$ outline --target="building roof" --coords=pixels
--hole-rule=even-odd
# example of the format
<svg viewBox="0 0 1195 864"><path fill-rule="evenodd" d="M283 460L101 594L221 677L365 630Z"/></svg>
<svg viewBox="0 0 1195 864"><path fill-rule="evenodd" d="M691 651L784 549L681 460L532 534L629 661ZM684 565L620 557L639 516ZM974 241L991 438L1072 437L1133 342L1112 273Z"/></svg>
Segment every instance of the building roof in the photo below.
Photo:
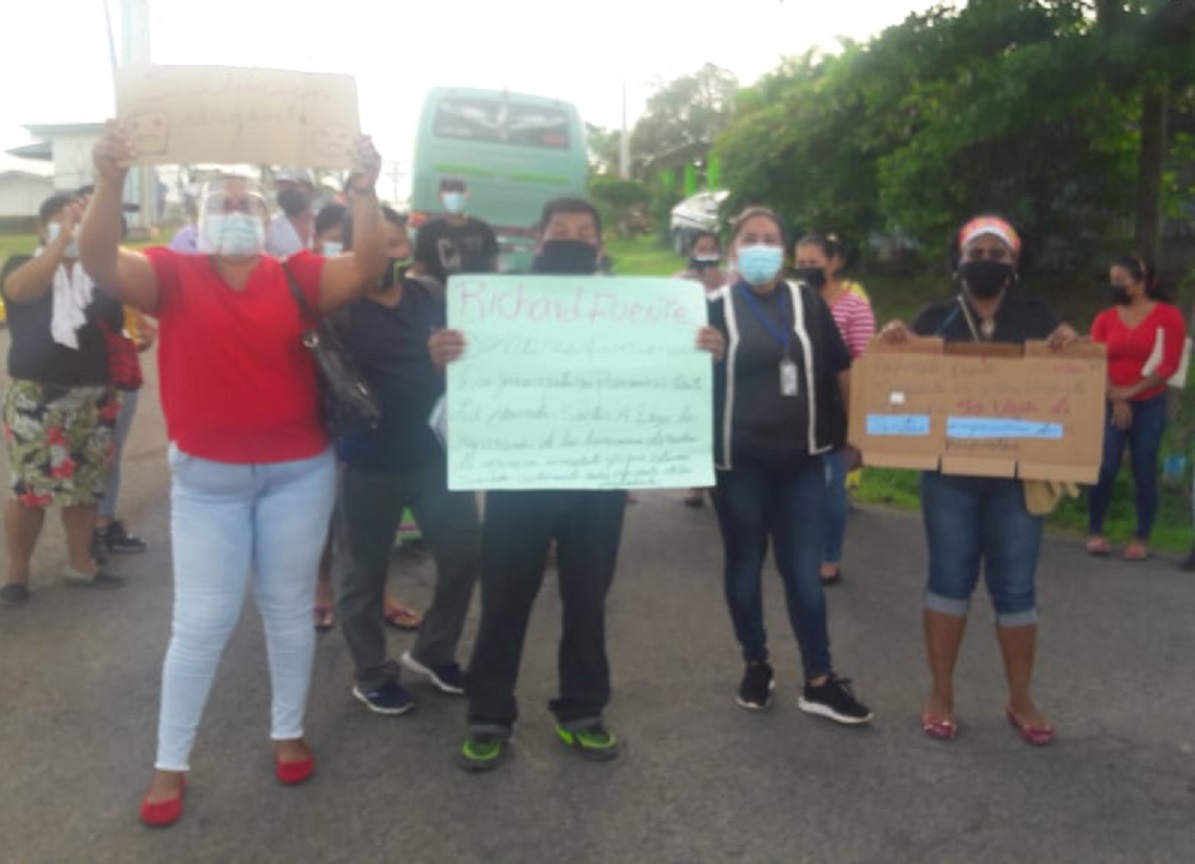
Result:
<svg viewBox="0 0 1195 864"><path fill-rule="evenodd" d="M52 147L50 141L40 141L9 149L6 152L11 155L23 158L47 161L52 161Z"/></svg>
<svg viewBox="0 0 1195 864"><path fill-rule="evenodd" d="M24 128L32 135L39 138L44 138L56 135L77 134L101 134L106 127L102 122L87 123L41 124L25 124Z"/></svg>

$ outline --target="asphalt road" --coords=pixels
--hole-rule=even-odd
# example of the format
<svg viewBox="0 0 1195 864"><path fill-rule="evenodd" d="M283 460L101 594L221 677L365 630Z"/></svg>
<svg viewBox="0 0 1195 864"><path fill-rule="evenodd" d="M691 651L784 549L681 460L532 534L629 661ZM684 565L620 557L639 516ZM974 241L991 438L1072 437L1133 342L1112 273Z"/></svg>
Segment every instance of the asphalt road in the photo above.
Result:
<svg viewBox="0 0 1195 864"><path fill-rule="evenodd" d="M608 619L615 697L607 718L628 744L624 756L610 765L584 763L553 741L546 706L554 687L559 602L549 575L532 624L520 687L523 714L511 762L490 775L466 776L451 761L463 729L463 704L416 682L419 710L399 719L371 715L349 695L351 662L338 632L320 637L307 728L320 768L311 784L287 789L274 782L267 736L268 684L259 620L250 602L226 653L195 749L184 819L168 831L146 830L136 816L153 757L160 666L167 639L170 598L167 474L163 431L152 371L128 454L121 514L152 548L117 562L129 585L116 593L79 592L61 585L62 529L51 521L37 555L32 604L0 613L0 862L758 862L1187 862L1195 860L1195 690L1190 682L1195 645L1195 580L1164 560L1135 565L1088 559L1071 539L1046 542L1040 577L1042 628L1036 695L1060 731L1055 746L1037 750L1021 742L1003 717L1002 677L986 598L978 596L957 677L961 737L947 744L922 737L916 722L927 686L918 616L925 548L918 516L869 508L852 516L843 584L829 590L835 664L878 715L870 729L848 729L798 712L799 667L777 580L769 573L767 605L778 684L773 710L747 714L732 702L741 667L720 591L720 549L712 511L685 509L674 492L643 493L630 509ZM392 580L403 597L425 604L433 574L429 562L403 554L394 558ZM396 658L411 639L396 633L391 642Z"/></svg>

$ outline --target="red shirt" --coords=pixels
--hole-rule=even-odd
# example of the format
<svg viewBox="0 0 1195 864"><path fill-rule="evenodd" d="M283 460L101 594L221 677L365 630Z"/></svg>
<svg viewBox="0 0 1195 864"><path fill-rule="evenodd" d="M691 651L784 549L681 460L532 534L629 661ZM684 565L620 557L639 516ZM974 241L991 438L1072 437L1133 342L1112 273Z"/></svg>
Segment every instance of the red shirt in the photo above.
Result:
<svg viewBox="0 0 1195 864"><path fill-rule="evenodd" d="M1107 345L1108 377L1112 386L1123 387L1135 385L1145 377L1143 370L1155 350L1158 340L1158 333L1162 334L1161 360L1151 371L1161 376L1163 383L1133 397L1134 401L1144 400L1164 392L1167 380L1176 372L1180 364L1186 339L1186 329L1182 315L1176 306L1157 301L1153 308L1137 326L1130 328L1123 322L1115 307L1103 311L1096 318L1091 329L1091 341Z"/></svg>
<svg viewBox="0 0 1195 864"><path fill-rule="evenodd" d="M159 358L161 398L169 437L183 452L202 458L229 463L272 463L310 458L324 451L330 444L319 420L319 402L314 362L300 340L305 326L279 261L262 255L242 292L226 285L209 256L181 254L159 246L146 250L161 289L158 316L161 324ZM287 259L288 266L313 308L317 302L323 258L304 252Z"/></svg>

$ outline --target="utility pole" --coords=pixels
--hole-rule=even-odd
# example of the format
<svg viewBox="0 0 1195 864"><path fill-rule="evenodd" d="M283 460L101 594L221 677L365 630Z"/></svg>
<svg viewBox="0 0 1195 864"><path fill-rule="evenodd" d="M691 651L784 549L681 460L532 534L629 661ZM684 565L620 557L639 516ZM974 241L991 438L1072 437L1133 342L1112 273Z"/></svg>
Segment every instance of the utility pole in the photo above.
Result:
<svg viewBox="0 0 1195 864"><path fill-rule="evenodd" d="M625 78L622 82L622 116L619 157L619 178L625 180L630 178L630 146L627 113L627 86Z"/></svg>

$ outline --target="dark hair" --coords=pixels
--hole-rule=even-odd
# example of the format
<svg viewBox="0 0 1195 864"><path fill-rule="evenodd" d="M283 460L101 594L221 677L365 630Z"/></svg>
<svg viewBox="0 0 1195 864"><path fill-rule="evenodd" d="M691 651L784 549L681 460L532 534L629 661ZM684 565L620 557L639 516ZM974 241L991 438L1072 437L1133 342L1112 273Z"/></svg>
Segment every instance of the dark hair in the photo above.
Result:
<svg viewBox="0 0 1195 864"><path fill-rule="evenodd" d="M810 232L801 237L796 243L794 247L807 246L815 246L819 248L827 259L844 259L843 245L835 233Z"/></svg>
<svg viewBox="0 0 1195 864"><path fill-rule="evenodd" d="M599 240L602 236L602 221L598 210L588 201L579 197L566 196L552 199L545 203L541 215L538 231L542 234L553 217L559 214L589 214L593 219Z"/></svg>
<svg viewBox="0 0 1195 864"><path fill-rule="evenodd" d="M343 248L347 251L352 250L353 240L353 230L351 210L346 210L342 223L342 238ZM406 217L387 205L381 205L380 208L384 221L405 228L407 223Z"/></svg>
<svg viewBox="0 0 1195 864"><path fill-rule="evenodd" d="M93 194L95 188L94 184L88 184L80 187L76 192L76 196L81 197Z"/></svg>
<svg viewBox="0 0 1195 864"><path fill-rule="evenodd" d="M1110 266L1124 268L1133 280L1144 282L1146 295L1149 299L1164 302L1170 302L1169 293L1165 287L1159 282L1155 268L1148 263L1143 257L1135 254L1125 254L1114 259Z"/></svg>
<svg viewBox="0 0 1195 864"><path fill-rule="evenodd" d="M318 237L338 225L342 225L348 212L348 208L344 204L330 203L320 209L316 215L314 223L314 234Z"/></svg>
<svg viewBox="0 0 1195 864"><path fill-rule="evenodd" d="M690 240L688 246L688 251L692 253L700 241L708 238L713 240L717 248L721 251L721 244L720 239L715 232L707 230L700 230L693 235Z"/></svg>
<svg viewBox="0 0 1195 864"><path fill-rule="evenodd" d="M43 224L47 224L64 209L77 200L77 195L70 193L59 192L52 195L41 204L38 214L39 221Z"/></svg>
<svg viewBox="0 0 1195 864"><path fill-rule="evenodd" d="M288 217L297 216L311 207L312 201L311 194L293 186L286 186L277 190L276 200L279 206Z"/></svg>
<svg viewBox="0 0 1195 864"><path fill-rule="evenodd" d="M464 179L457 177L444 177L440 179L439 188L439 192L452 191L464 192L468 190Z"/></svg>
<svg viewBox="0 0 1195 864"><path fill-rule="evenodd" d="M781 236L781 244L783 248L785 232L784 224L777 213L769 208L761 206L749 206L736 217L732 226L730 244L734 244L747 221L753 218L762 216L771 219L776 225Z"/></svg>

